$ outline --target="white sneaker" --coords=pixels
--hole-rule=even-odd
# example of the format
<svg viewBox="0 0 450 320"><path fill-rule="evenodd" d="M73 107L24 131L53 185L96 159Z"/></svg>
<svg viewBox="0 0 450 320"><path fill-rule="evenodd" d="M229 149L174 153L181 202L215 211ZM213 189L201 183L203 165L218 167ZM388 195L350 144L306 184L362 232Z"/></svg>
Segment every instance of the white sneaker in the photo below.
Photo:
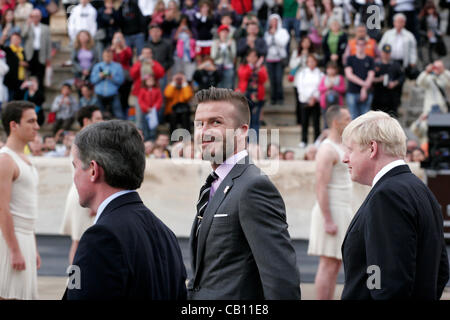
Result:
<svg viewBox="0 0 450 320"><path fill-rule="evenodd" d="M307 146L306 145L303 141L301 142L300 142L298 146L299 146L299 148L303 149Z"/></svg>

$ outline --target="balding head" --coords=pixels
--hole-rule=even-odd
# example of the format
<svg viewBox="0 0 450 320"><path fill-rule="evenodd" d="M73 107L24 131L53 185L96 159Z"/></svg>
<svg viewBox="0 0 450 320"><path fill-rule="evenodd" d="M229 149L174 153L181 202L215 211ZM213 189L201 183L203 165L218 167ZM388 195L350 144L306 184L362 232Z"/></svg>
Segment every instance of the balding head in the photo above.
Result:
<svg viewBox="0 0 450 320"><path fill-rule="evenodd" d="M438 60L433 63L434 70L436 74L440 74L444 72L445 71L445 67L443 62L442 60Z"/></svg>
<svg viewBox="0 0 450 320"><path fill-rule="evenodd" d="M30 17L33 23L36 24L40 23L42 16L41 11L38 9L33 9L31 13L30 12Z"/></svg>

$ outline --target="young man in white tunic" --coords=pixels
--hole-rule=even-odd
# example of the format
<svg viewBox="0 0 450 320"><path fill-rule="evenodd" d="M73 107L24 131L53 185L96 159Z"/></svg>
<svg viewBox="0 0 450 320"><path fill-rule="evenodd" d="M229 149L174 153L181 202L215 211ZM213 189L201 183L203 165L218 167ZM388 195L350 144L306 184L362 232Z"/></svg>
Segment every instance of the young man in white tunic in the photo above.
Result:
<svg viewBox="0 0 450 320"><path fill-rule="evenodd" d="M37 299L37 271L40 267L41 261L37 250L34 229L37 213L38 172L24 153L24 149L27 144L35 139L39 129L34 104L26 101L13 101L6 104L2 111L2 123L8 137L6 144L0 151L0 299Z"/></svg>

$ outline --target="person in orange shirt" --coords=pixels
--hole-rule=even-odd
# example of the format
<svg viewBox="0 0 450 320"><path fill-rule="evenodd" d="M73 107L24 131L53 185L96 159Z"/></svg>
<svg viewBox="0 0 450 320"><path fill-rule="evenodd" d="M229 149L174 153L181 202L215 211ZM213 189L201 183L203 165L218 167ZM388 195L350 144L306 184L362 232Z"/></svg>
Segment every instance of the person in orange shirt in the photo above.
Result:
<svg viewBox="0 0 450 320"><path fill-rule="evenodd" d="M176 129L179 123L183 129L190 131L191 127L190 114L190 105L188 104L189 100L193 97L194 93L192 88L187 81L184 73L178 72L173 77L171 82L166 87L164 91L164 95L166 99L166 104L164 112L166 120L170 125L170 134Z"/></svg>
<svg viewBox="0 0 450 320"><path fill-rule="evenodd" d="M366 26L363 24L361 24L356 27L355 32L355 37L349 40L345 52L343 56L343 65L346 65L348 57L356 54L356 40L360 38L366 38L365 54L377 61L380 57L380 52L376 40L371 38L368 36Z"/></svg>

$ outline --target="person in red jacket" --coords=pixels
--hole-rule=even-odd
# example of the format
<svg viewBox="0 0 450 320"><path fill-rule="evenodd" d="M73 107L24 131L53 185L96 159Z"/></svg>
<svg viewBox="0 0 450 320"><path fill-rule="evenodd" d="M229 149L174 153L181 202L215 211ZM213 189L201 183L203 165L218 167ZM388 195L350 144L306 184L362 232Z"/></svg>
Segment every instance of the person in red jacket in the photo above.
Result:
<svg viewBox="0 0 450 320"><path fill-rule="evenodd" d="M252 11L252 5L253 1L251 0L231 0L231 5L234 10L240 15L243 15L251 11Z"/></svg>
<svg viewBox="0 0 450 320"><path fill-rule="evenodd" d="M251 114L251 119L250 128L256 130L257 137L259 136L260 118L261 110L265 102L265 89L264 85L268 78L267 68L263 65L264 57L259 57L258 53L254 48L248 51L246 58L246 63L241 65L238 70L238 88L235 90L244 94L248 98Z"/></svg>
<svg viewBox="0 0 450 320"><path fill-rule="evenodd" d="M138 99L138 104L143 115L144 115L141 119L142 123L141 124L144 137L144 141L150 140L154 140L156 137L156 127L159 121L155 121L154 117L158 117L157 115L162 105L163 99L161 90L159 87L154 75L148 75L143 78L142 82L142 86L139 90Z"/></svg>
<svg viewBox="0 0 450 320"><path fill-rule="evenodd" d="M153 59L152 49L146 45L142 50L141 54L138 61L134 63L130 69L129 73L133 83L131 94L136 97L138 97L141 86L141 78L149 75L153 75L157 83L164 76L165 72L164 68L157 61ZM144 115L143 115L139 106L138 101L136 101L135 112L136 110L136 124L139 129L144 130L142 126Z"/></svg>

